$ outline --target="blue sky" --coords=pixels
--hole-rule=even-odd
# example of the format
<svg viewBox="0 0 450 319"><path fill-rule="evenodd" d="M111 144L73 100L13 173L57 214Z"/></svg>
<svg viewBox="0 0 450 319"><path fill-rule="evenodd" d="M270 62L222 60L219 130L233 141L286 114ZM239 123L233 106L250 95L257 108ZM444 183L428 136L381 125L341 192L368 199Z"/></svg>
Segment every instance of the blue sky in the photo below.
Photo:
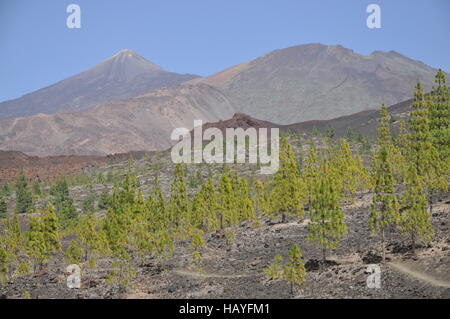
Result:
<svg viewBox="0 0 450 319"><path fill-rule="evenodd" d="M182 73L193 73L206 76L231 66L257 57L273 50L306 43L340 44L359 53L368 54L375 50L394 50L435 67L450 71L450 1L446 0L331 0L327 1L275 0L125 0L0 0L0 101L14 98L51 84L89 68L124 48L135 50L144 57L170 71ZM368 29L366 25L366 6L372 3L379 4L381 8L382 29ZM66 25L66 8L71 2L81 6L81 29L68 29Z"/></svg>

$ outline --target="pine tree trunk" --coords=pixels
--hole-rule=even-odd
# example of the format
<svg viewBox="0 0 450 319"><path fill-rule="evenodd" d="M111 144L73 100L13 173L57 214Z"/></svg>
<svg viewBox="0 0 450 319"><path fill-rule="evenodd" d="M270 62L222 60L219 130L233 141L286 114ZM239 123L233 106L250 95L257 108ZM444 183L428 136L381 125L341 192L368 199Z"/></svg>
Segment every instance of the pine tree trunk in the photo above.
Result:
<svg viewBox="0 0 450 319"><path fill-rule="evenodd" d="M412 252L413 256L416 256L415 245L415 236L413 233L411 236Z"/></svg>
<svg viewBox="0 0 450 319"><path fill-rule="evenodd" d="M325 266L326 258L326 249L324 248L322 248L323 259L323 263Z"/></svg>
<svg viewBox="0 0 450 319"><path fill-rule="evenodd" d="M384 226L381 231L381 241L382 257L382 262L384 265L385 261L385 235Z"/></svg>
<svg viewBox="0 0 450 319"><path fill-rule="evenodd" d="M286 215L283 211L282 216L282 223L285 223L286 221Z"/></svg>
<svg viewBox="0 0 450 319"><path fill-rule="evenodd" d="M430 216L432 215L433 205L433 201L432 194L430 194L429 199L429 206Z"/></svg>

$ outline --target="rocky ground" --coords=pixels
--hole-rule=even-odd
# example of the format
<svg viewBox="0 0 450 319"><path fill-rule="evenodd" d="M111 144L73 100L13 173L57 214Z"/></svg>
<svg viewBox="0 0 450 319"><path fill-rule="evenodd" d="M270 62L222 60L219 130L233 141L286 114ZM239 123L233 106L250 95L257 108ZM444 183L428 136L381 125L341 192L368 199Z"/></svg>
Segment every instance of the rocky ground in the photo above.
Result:
<svg viewBox="0 0 450 319"><path fill-rule="evenodd" d="M166 259L147 259L135 264L137 274L127 291L119 291L117 287L105 284L106 274L110 265L108 260L100 261L97 270L88 271L82 276L82 289L68 289L66 285L67 276L64 262L55 260L42 272L17 279L0 288L0 295L7 298L22 298L25 291L33 298L310 298L450 298L450 238L449 233L450 193L436 201L432 218L435 234L432 244L418 247L416 257L411 254L407 241L397 233L392 233L388 247L387 262L380 265L381 258L377 251L377 239L371 236L368 226L368 210L371 194L361 194L356 202L345 207L346 221L349 231L338 249L329 253L325 265L319 261L322 255L320 249L306 241L307 211L304 220L290 220L286 223L280 223L276 220L262 220L259 227L246 223L235 229L236 236L233 243L227 244L222 232L207 235L201 269L193 266L188 243L178 243L173 257ZM307 271L306 282L291 295L289 284L281 280L269 280L262 271L270 264L275 254L279 253L286 257L288 249L296 243L301 246ZM367 288L368 267L371 263L381 266L381 289Z"/></svg>
<svg viewBox="0 0 450 319"><path fill-rule="evenodd" d="M302 219L290 219L286 224L276 220L260 219L258 227L251 223L245 223L234 229L235 240L228 245L224 233L219 232L206 235L206 247L202 250L203 259L201 268L192 264L192 251L188 242L177 242L173 256L165 259L150 258L133 262L136 275L126 291L120 291L117 286L106 284L107 273L112 268L110 259L99 260L96 270L84 270L81 289L67 289L66 262L61 255L53 259L46 269L35 274L18 278L0 287L0 298L22 298L27 294L34 298L281 298L450 298L450 192L435 200L432 217L434 232L433 240L429 245L417 247L415 256L411 254L408 240L397 232L388 233L387 262L381 265L378 238L371 235L368 224L372 194L366 193L358 195L355 201L343 206L349 233L343 238L339 249L328 252L326 264L321 263L322 253L320 249L306 240L307 235L308 211ZM263 270L269 266L276 254L280 254L286 258L288 250L294 244L300 244L307 271L306 282L292 294L289 286L284 280L272 280L263 275ZM174 167L167 152L145 155L131 164L140 184L145 196L150 192L155 175L159 177L161 187L164 193L168 194ZM204 179L211 175L216 181L222 172L222 166L188 165L187 176L190 193L197 187L195 179L199 175ZM113 184L96 184L91 188L86 185L73 186L70 191L78 209L86 195L92 191L98 195L105 189L112 189ZM107 165L83 168L86 174L95 174L113 171L120 175L125 173L128 165L122 158ZM369 275L368 265L379 264L381 272L381 289L368 288L366 282ZM255 167L239 165L233 168L241 176L257 179L264 178L255 172ZM63 246L67 245L69 238L64 238Z"/></svg>

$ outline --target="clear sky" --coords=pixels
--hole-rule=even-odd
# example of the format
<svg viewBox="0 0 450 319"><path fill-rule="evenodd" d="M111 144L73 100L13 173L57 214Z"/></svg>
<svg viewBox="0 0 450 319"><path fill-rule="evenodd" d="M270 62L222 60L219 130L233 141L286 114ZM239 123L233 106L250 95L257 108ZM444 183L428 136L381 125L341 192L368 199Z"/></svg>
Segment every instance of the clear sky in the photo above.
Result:
<svg viewBox="0 0 450 319"><path fill-rule="evenodd" d="M444 0L308 0L126 0L0 0L0 101L15 98L58 81L87 69L122 49L134 50L147 59L170 71L182 73L191 73L206 76L236 64L253 59L273 50L306 43L340 44L358 53L369 54L375 50L389 51L394 50L435 67L450 71L450 0ZM81 6L81 29L68 29L66 25L66 8L71 2ZM381 29L368 29L366 25L366 8L371 2L381 6Z"/></svg>

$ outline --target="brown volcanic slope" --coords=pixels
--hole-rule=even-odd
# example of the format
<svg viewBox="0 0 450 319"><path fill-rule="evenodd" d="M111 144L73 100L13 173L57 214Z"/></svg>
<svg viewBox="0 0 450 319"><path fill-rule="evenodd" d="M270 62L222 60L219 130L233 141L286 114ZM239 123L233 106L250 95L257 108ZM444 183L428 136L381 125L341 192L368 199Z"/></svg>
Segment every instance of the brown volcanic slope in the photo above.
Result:
<svg viewBox="0 0 450 319"><path fill-rule="evenodd" d="M393 51L387 52L376 51L367 56L358 54L341 46L327 46L318 44L296 46L271 52L252 61L241 64L206 78L201 78L190 81L195 83L202 82L218 87L237 105L238 111L260 119L282 124L288 124L314 120L326 120L363 111L378 108L381 103L393 105L409 98L417 81L421 82L427 90L431 88L436 70L418 61L413 60Z"/></svg>
<svg viewBox="0 0 450 319"><path fill-rule="evenodd" d="M376 136L377 121L379 117L379 110L368 110L330 120L316 121L309 121L283 126L281 128L301 132L310 132L315 128L324 133L328 127L332 128L336 135L336 136L341 137L346 135L350 127L355 133L358 132L367 137L372 138ZM412 100L408 100L389 107L388 110L393 121L391 125L395 132L398 128L399 121L402 119L407 119L408 114L411 109Z"/></svg>
<svg viewBox="0 0 450 319"><path fill-rule="evenodd" d="M114 154L106 156L79 156L75 155L65 156L53 156L45 157L29 156L21 152L13 151L0 151L0 185L6 182L15 180L19 171L23 169L26 177L30 180L36 180L45 181L52 180L62 175L68 175L81 172L86 168L102 166L109 164L119 163L130 160L138 160L148 155L151 155L151 152L134 152Z"/></svg>
<svg viewBox="0 0 450 319"><path fill-rule="evenodd" d="M201 119L205 121L213 121L230 118L234 113L235 108L230 100L224 94L214 87L202 83L194 85L188 84L168 87L156 90L122 101L115 101L105 104L96 106L84 112L63 111L50 115L40 114L28 117L0 120L0 148L4 150L14 150L37 156L78 154L79 155L104 155L142 150L146 151L167 149L171 144L170 136L174 128L179 127L193 128L194 119Z"/></svg>
<svg viewBox="0 0 450 319"><path fill-rule="evenodd" d="M41 156L74 154L91 155L103 155L141 150L146 151L167 149L171 144L170 135L175 126L192 129L194 118L210 122L228 119L236 112L244 113L256 118L284 125L312 120L326 120L378 108L381 103L392 104L410 97L416 81L421 81L427 89L432 82L436 71L420 62L409 59L395 52L375 52L367 56L360 55L340 46L326 46L318 44L310 44L274 51L253 61L242 64L205 79L196 79L182 84L149 91L138 96L95 106L81 112L65 111L49 115L38 114L28 117L0 120L0 149L21 151L31 155ZM330 123L320 121L304 123L299 127L318 126ZM347 126L346 117L331 121L339 126ZM108 74L110 68L105 68L99 74ZM127 61L134 57L122 57ZM140 70L141 60L136 68ZM362 126L356 121L353 125ZM357 116L365 116L365 112Z"/></svg>
<svg viewBox="0 0 450 319"><path fill-rule="evenodd" d="M45 180L52 179L62 174L68 174L77 172L88 166L95 165L103 165L107 163L124 161L130 158L139 159L148 152L135 152L115 154L106 156L61 156L43 157L29 156L23 153L14 151L0 151L0 184L14 179L20 169L24 169L26 174L29 179L38 179ZM348 128L352 128L353 132L359 132L365 136L370 137L374 137L376 132L377 120L379 117L379 110L369 110L331 120L317 121L310 121L288 125L281 125L266 121L256 119L245 114L239 113L234 114L231 119L214 122L208 122L203 125L203 131L212 127L218 128L223 132L228 128L241 128L246 129L250 127L259 128L278 128L282 131L290 130L301 133L309 134L315 128L323 132L329 127L332 127L338 137L346 135ZM398 125L399 119L406 119L411 107L412 99L390 107L389 111L394 120L392 127L395 131Z"/></svg>
<svg viewBox="0 0 450 319"><path fill-rule="evenodd" d="M23 169L27 178L31 180L49 180L53 179L61 174L65 175L77 172L88 166L105 164L108 162L106 157L90 156L66 156L40 157L28 156L24 153L13 151L0 151L0 185L6 182L14 180L21 169Z"/></svg>
<svg viewBox="0 0 450 319"><path fill-rule="evenodd" d="M0 103L0 118L9 118L25 116L41 113L51 114L60 110L70 110L81 111L95 105L115 100L128 98L145 92L149 90L177 84L196 78L198 76L187 74L179 74L165 71L160 67L148 61L131 50L122 50L113 56L86 71L61 81L53 85L36 91L17 99Z"/></svg>
<svg viewBox="0 0 450 319"><path fill-rule="evenodd" d="M259 128L278 128L282 131L290 131L308 134L315 128L323 134L328 128L332 128L337 137L342 137L346 135L350 127L354 133L360 132L363 136L370 138L375 137L379 117L379 110L368 110L330 120L314 121L309 121L287 125L282 125L257 119L242 113L236 113L230 120L206 123L203 126L203 131L212 127L218 128L224 133L226 128L241 128L246 129L250 127ZM398 129L399 120L404 119L406 120L411 109L412 100L408 100L389 107L388 110L393 120L390 127L395 131Z"/></svg>

